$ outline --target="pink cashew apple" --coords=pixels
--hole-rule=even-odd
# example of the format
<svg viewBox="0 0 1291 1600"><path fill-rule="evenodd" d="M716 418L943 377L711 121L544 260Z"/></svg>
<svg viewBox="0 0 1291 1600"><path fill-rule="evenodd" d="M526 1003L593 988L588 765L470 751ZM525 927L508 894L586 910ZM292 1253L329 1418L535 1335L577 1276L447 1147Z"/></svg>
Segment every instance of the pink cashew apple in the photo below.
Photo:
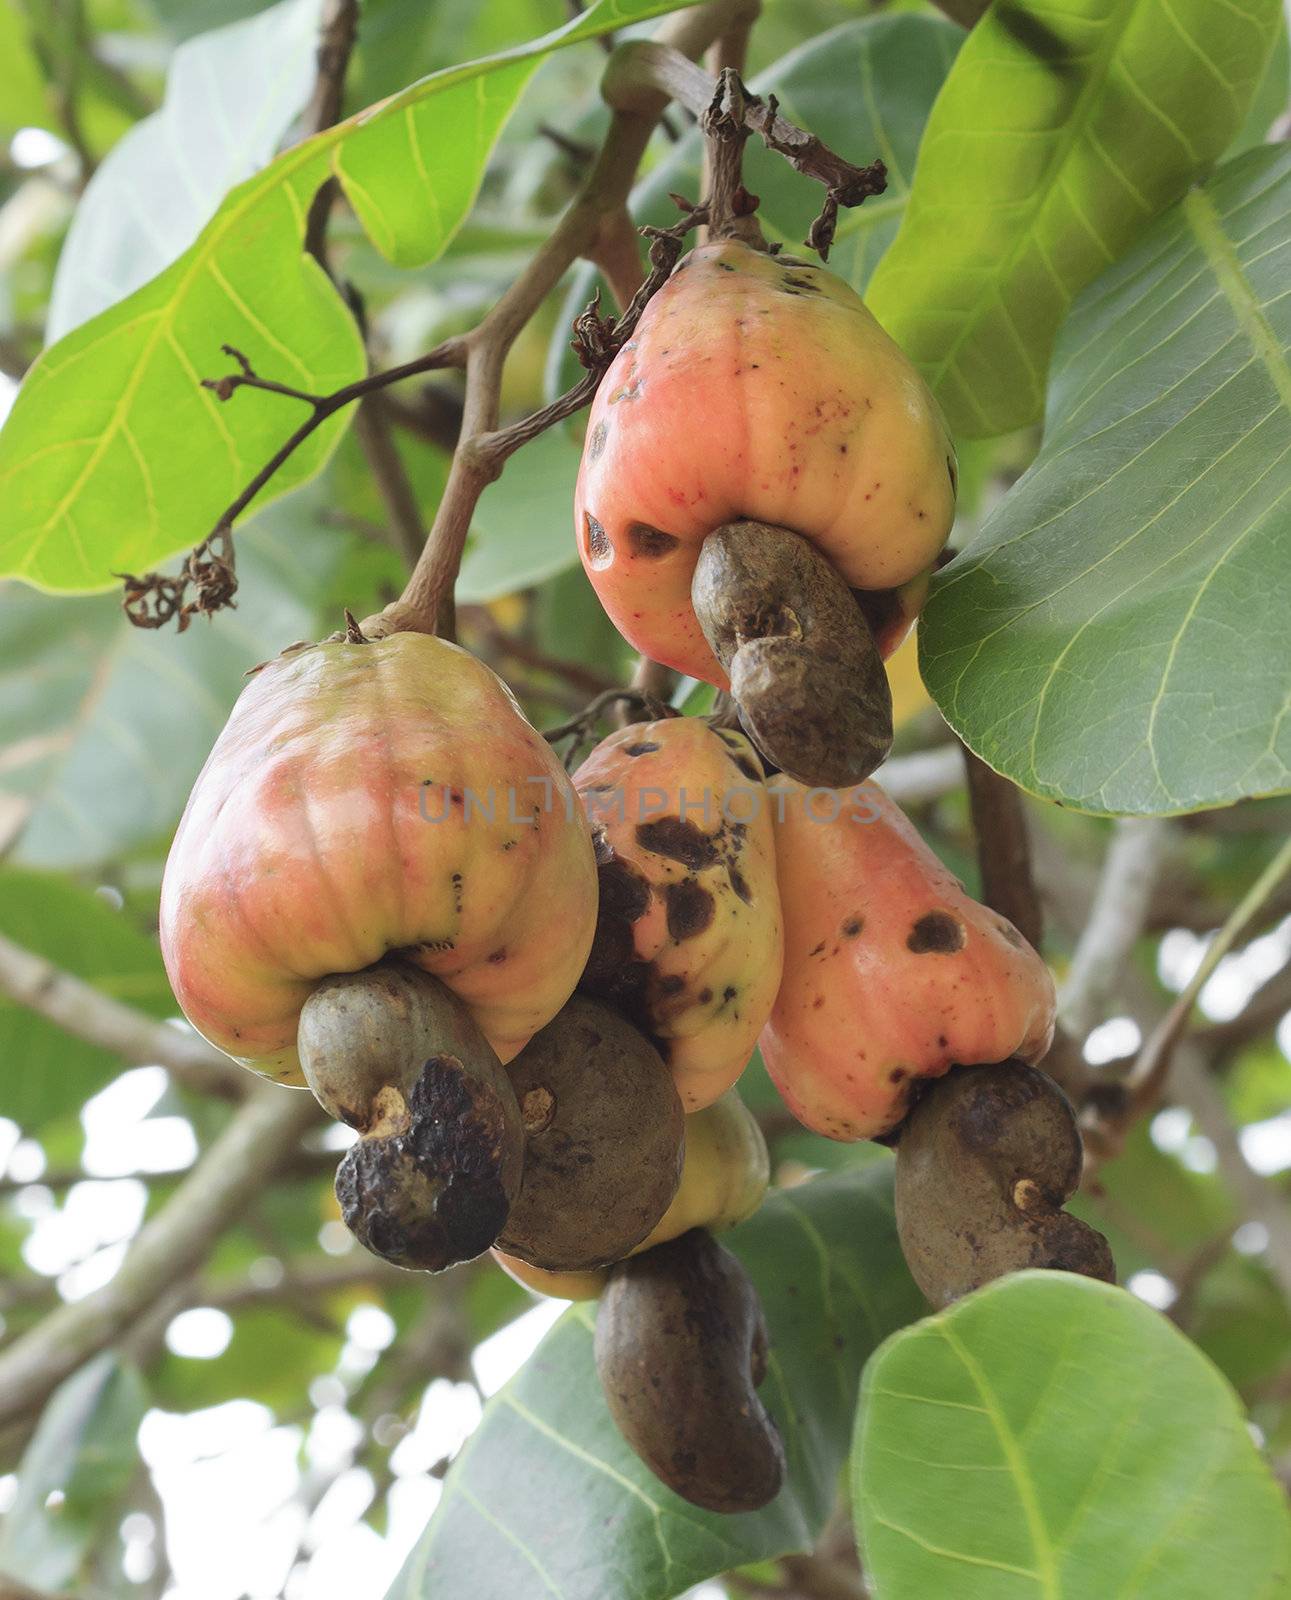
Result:
<svg viewBox="0 0 1291 1600"><path fill-rule="evenodd" d="M715 731L702 719L675 718L627 727L599 744L574 776L591 822L599 871L600 907L594 944L580 986L627 1016L655 1043L669 1066L686 1111L708 1105L734 1083L749 1060L780 983L782 935L770 816L760 763L748 741L738 731Z"/></svg>
<svg viewBox="0 0 1291 1600"><path fill-rule="evenodd" d="M785 927L784 978L761 1041L763 1058L789 1109L806 1126L837 1140L876 1138L893 1130L907 1114L914 1086L957 1065L994 1064L1012 1057L1031 1064L1047 1053L1055 1025L1055 987L1043 961L1007 919L971 899L892 800L873 781L849 792L810 791L780 777L767 787L773 800L778 870Z"/></svg>

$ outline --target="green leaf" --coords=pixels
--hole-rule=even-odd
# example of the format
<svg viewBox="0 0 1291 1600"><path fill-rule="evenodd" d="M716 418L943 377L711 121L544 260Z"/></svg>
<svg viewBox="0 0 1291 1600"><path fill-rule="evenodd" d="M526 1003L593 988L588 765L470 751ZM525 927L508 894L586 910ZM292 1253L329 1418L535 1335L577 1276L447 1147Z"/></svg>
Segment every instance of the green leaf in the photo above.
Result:
<svg viewBox="0 0 1291 1600"><path fill-rule="evenodd" d="M49 108L43 77L31 45L30 31L20 12L18 0L0 0L0 136L7 138L23 126L49 126Z"/></svg>
<svg viewBox="0 0 1291 1600"><path fill-rule="evenodd" d="M347 535L316 525L320 501L311 489L272 509L239 542L239 570L243 586L237 607L191 628L179 646L171 634L141 631L126 621L115 598L74 599L41 595L15 584L0 586L0 752L4 790L16 820L27 818L15 857L30 865L85 868L102 865L169 832L181 812L190 788L245 681L246 670L298 639L316 637L329 623L320 605L349 542Z"/></svg>
<svg viewBox="0 0 1291 1600"><path fill-rule="evenodd" d="M156 942L145 936L103 898L57 875L6 866L0 870L0 934L89 982L105 994L161 1018L177 1014ZM79 1040L6 998L0 997L0 1058L7 1063L3 1112L30 1132L61 1116L75 1112L123 1069L118 1056Z"/></svg>
<svg viewBox="0 0 1291 1600"><path fill-rule="evenodd" d="M841 214L828 267L861 293L879 259L894 237L906 204L924 124L965 34L945 19L911 13L849 21L805 42L759 75L751 86L760 94L775 93L786 116L816 134L832 149L859 165L881 157L888 165L887 192ZM806 234L823 201L823 190L753 138L745 148L745 183L760 199L758 218L769 239L796 253L803 251ZM702 140L693 130L638 188L630 205L635 219L657 225L671 225L679 215L670 192L700 198ZM569 349L569 323L590 297L596 278L594 268L576 273L551 349L548 388L557 393L575 382L580 372Z"/></svg>
<svg viewBox="0 0 1291 1600"><path fill-rule="evenodd" d="M87 591L110 586L117 571L141 571L207 535L224 509L300 420L296 401L245 389L226 405L198 382L228 370L223 342L245 351L261 373L310 392L330 391L361 376L363 345L349 311L325 272L301 249L309 203L322 182L335 175L376 246L398 266L424 265L445 247L473 204L493 142L545 53L675 7L675 0L600 0L562 29L513 51L430 75L402 93L291 149L230 193L190 249L143 288L78 328L44 354L28 374L0 438L0 571L48 589ZM275 477L262 503L318 472L346 423L340 415L324 425Z"/></svg>
<svg viewBox="0 0 1291 1600"><path fill-rule="evenodd" d="M853 1491L865 1566L882 1600L925 1600L937 1594L972 1600L1203 1600L1219 1594L1261 1600L1284 1596L1291 1577L1291 1522L1282 1493L1252 1444L1238 1400L1225 1380L1168 1320L1123 1290L1068 1274L1031 1272L1005 1278L889 1340L865 1369L853 1462Z"/></svg>
<svg viewBox="0 0 1291 1600"><path fill-rule="evenodd" d="M1083 0L1060 10L1014 0L997 0L966 41L930 118L902 231L870 284L870 303L878 319L918 363L945 408L953 430L973 438L1005 433L1040 417L1052 340L1074 295L1126 249L1150 221L1221 155L1242 124L1280 28L1279 0L1253 0L1242 6L1207 0Z"/></svg>
<svg viewBox="0 0 1291 1600"><path fill-rule="evenodd" d="M1172 814L1287 788L1291 759L1291 720L1286 717L1286 602L1291 576L1291 296L1291 153L1284 144L1251 152L1226 166L1161 219L1139 245L1083 295L1058 342L1045 441L1039 456L966 552L940 574L918 630L923 679L955 731L988 763L1036 794L1097 813Z"/></svg>
<svg viewBox="0 0 1291 1600"><path fill-rule="evenodd" d="M98 1541L120 1517L122 1499L137 1468L136 1432L148 1403L147 1391L138 1372L109 1351L91 1361L61 1385L47 1404L18 1469L16 1494L0 1530L0 1570L37 1588L59 1590L74 1583Z"/></svg>
<svg viewBox="0 0 1291 1600"><path fill-rule="evenodd" d="M790 1473L784 1490L764 1511L725 1517L696 1509L667 1491L627 1448L609 1418L592 1363L595 1304L576 1305L560 1320L516 1379L489 1402L484 1420L447 1476L440 1507L391 1592L392 1600L459 1594L482 1600L551 1594L566 1600L666 1600L709 1575L768 1556L809 1546L833 1506L862 1364L885 1333L919 1315L920 1301L899 1254L892 1212L890 1170L831 1178L772 1195L756 1216L728 1237L760 1291L771 1339L769 1370L761 1392L785 1439Z"/></svg>
<svg viewBox="0 0 1291 1600"><path fill-rule="evenodd" d="M97 169L75 211L54 279L46 335L50 344L138 288L187 250L230 188L270 162L295 118L308 102L317 75L316 52L321 0L285 0L264 12L179 46L172 58L163 108L132 127Z"/></svg>

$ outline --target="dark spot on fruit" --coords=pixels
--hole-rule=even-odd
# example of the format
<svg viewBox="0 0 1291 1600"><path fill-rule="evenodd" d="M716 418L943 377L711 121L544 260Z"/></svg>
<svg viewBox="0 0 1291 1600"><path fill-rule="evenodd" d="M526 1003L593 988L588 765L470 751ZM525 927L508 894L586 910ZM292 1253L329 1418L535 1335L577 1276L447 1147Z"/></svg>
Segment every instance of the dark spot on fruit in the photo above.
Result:
<svg viewBox="0 0 1291 1600"><path fill-rule="evenodd" d="M637 757L647 754L656 752L661 748L657 742L649 741L641 741L625 747L624 754L630 757Z"/></svg>
<svg viewBox="0 0 1291 1600"><path fill-rule="evenodd" d="M613 548L604 528L597 519L589 513L585 513L585 544L591 564L597 568L607 565L613 557Z"/></svg>
<svg viewBox="0 0 1291 1600"><path fill-rule="evenodd" d="M706 987L702 989L697 997L698 1003L702 1005L707 1005L713 1000L713 992L711 987Z"/></svg>
<svg viewBox="0 0 1291 1600"><path fill-rule="evenodd" d="M647 559L658 559L667 555L677 548L680 542L677 537L645 523L635 522L629 524L627 534L633 553Z"/></svg>
<svg viewBox="0 0 1291 1600"><path fill-rule="evenodd" d="M952 954L964 948L966 941L966 932L962 924L947 912L936 911L925 914L913 924L907 942L907 947L913 954L932 953Z"/></svg>
<svg viewBox="0 0 1291 1600"><path fill-rule="evenodd" d="M746 904L750 904L752 900L752 893L742 873L736 868L728 866L728 876L731 887L737 896Z"/></svg>
<svg viewBox="0 0 1291 1600"><path fill-rule="evenodd" d="M901 1067L894 1067L889 1074L890 1083L899 1084L903 1082L908 1075L907 1070Z"/></svg>
<svg viewBox="0 0 1291 1600"><path fill-rule="evenodd" d="M825 941L821 941L817 946L812 949L808 954L813 957L820 955L825 949Z"/></svg>
<svg viewBox="0 0 1291 1600"><path fill-rule="evenodd" d="M454 899L454 908L456 913L461 914L463 903L463 882L462 873L455 872L450 876Z"/></svg>
<svg viewBox="0 0 1291 1600"><path fill-rule="evenodd" d="M723 992L723 1003L728 1004L736 997L738 990L733 986L727 986Z"/></svg>
<svg viewBox="0 0 1291 1600"><path fill-rule="evenodd" d="M640 824L635 829L636 842L643 848L676 861L693 871L712 865L718 860L718 850L712 838L693 823L678 817L667 817Z"/></svg>
<svg viewBox="0 0 1291 1600"><path fill-rule="evenodd" d="M813 1002L813 1009L822 1009L825 1003L825 999L823 995L818 995Z"/></svg>
<svg viewBox="0 0 1291 1600"><path fill-rule="evenodd" d="M592 429L587 442L587 453L589 460L594 461L598 459L603 452L608 436L608 425L603 419Z"/></svg>
<svg viewBox="0 0 1291 1600"><path fill-rule="evenodd" d="M1023 937L1013 925L1005 920L1001 919L997 923L998 930L1003 938L1014 947L1023 948L1025 944Z"/></svg>
<svg viewBox="0 0 1291 1600"><path fill-rule="evenodd" d="M713 894L691 878L667 885L665 892L666 918L669 934L679 942L695 936L709 927L714 919L715 905Z"/></svg>
<svg viewBox="0 0 1291 1600"><path fill-rule="evenodd" d="M684 979L678 974L669 974L659 979L658 990L661 996L670 997L680 992L684 987Z"/></svg>
<svg viewBox="0 0 1291 1600"><path fill-rule="evenodd" d="M715 264L719 269L728 272L735 272L736 268L729 263L723 261L719 261Z"/></svg>
<svg viewBox="0 0 1291 1600"><path fill-rule="evenodd" d="M499 964L507 959L507 952L505 948L500 948L490 953L487 959L490 964Z"/></svg>
<svg viewBox="0 0 1291 1600"><path fill-rule="evenodd" d="M853 916L844 922L841 929L842 936L847 939L856 938L862 932L864 925L863 919L858 916Z"/></svg>

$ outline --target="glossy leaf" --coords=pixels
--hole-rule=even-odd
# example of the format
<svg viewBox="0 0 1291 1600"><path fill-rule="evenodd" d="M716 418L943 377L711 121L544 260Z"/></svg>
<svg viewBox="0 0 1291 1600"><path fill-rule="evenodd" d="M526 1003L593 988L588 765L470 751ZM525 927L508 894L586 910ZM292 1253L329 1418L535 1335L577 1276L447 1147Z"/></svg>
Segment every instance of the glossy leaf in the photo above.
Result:
<svg viewBox="0 0 1291 1600"><path fill-rule="evenodd" d="M91 984L105 994L159 1018L177 1014L156 941L133 926L128 917L93 892L59 876L7 866L0 869L0 934ZM122 1062L114 1054L73 1037L16 1003L0 996L0 1058L11 1064L5 1075L3 1114L30 1132L77 1109L122 1071Z"/></svg>
<svg viewBox="0 0 1291 1600"><path fill-rule="evenodd" d="M833 1177L773 1195L758 1214L727 1238L759 1289L771 1337L769 1371L761 1392L786 1441L790 1478L778 1498L761 1512L726 1517L696 1509L667 1491L627 1448L609 1418L592 1363L595 1303L575 1306L562 1318L515 1380L490 1401L482 1424L448 1474L440 1507L391 1592L399 1600L455 1594L486 1600L550 1594L566 1600L605 1600L608 1595L664 1600L717 1571L810 1545L834 1502L861 1366L879 1339L919 1314L920 1301L899 1254L891 1206L890 1169Z"/></svg>
<svg viewBox="0 0 1291 1600"><path fill-rule="evenodd" d="M0 570L46 588L85 591L111 586L115 571L141 571L206 536L223 510L299 421L298 402L245 390L226 405L198 383L228 370L223 342L245 351L263 374L311 392L329 391L359 377L365 360L357 328L336 288L302 245L308 205L323 182L335 175L377 248L400 266L422 265L442 251L474 201L490 151L525 84L546 52L675 7L675 0L601 0L556 33L501 55L432 74L399 94L288 151L230 193L192 247L141 289L62 339L32 367L0 437ZM273 480L266 501L317 472L346 422L340 416L325 424Z"/></svg>
<svg viewBox="0 0 1291 1600"><path fill-rule="evenodd" d="M1252 1442L1236 1395L1207 1359L1163 1316L1121 1289L1065 1274L1028 1273L1006 1278L890 1339L866 1368L857 1423L853 1491L864 1561L881 1600L924 1600L936 1594L960 1600L1206 1600L1217 1594L1276 1600L1291 1582L1291 1520L1281 1491Z"/></svg>
<svg viewBox="0 0 1291 1600"><path fill-rule="evenodd" d="M80 1577L98 1540L120 1516L120 1501L137 1469L136 1432L149 1400L139 1373L110 1352L96 1357L64 1382L48 1402L18 1469L16 1491L0 1532L0 1590L5 1572L39 1589L62 1590Z"/></svg>
<svg viewBox="0 0 1291 1600"><path fill-rule="evenodd" d="M1093 812L1168 815L1286 788L1291 770L1291 719L1287 718L1286 594L1291 581L1291 315L1291 151L1273 145L1229 163L1158 222L1143 241L1084 294L1059 337L1044 448L969 548L939 576L919 629L923 678L951 725L984 760L1035 793Z"/></svg>
<svg viewBox="0 0 1291 1600"><path fill-rule="evenodd" d="M181 45L171 61L163 107L131 128L97 169L75 211L54 279L46 335L50 344L148 281L187 249L229 189L271 161L287 131L309 99L317 76L316 47L322 0L285 0L264 12Z"/></svg>
<svg viewBox="0 0 1291 1600"><path fill-rule="evenodd" d="M1279 0L1249 0L1240 6L1208 0L1078 0L1060 9L1012 0L997 0L968 38L931 116L901 232L874 278L869 295L874 313L921 367L946 410L954 432L977 437L1004 433L1040 418L1052 340L1073 297L1112 261L1225 150L1245 118L1280 26Z"/></svg>

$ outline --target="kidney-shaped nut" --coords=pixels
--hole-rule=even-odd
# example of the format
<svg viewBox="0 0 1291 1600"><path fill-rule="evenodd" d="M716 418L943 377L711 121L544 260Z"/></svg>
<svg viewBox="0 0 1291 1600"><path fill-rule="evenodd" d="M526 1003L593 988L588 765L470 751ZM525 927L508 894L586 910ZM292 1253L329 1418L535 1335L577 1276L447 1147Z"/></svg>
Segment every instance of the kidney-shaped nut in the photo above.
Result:
<svg viewBox="0 0 1291 1600"><path fill-rule="evenodd" d="M435 1271L482 1254L497 1238L520 1186L524 1145L520 1109L505 1070L466 1009L441 982L413 966L389 962L364 972L323 980L304 1002L299 1024L299 1056L307 1081L325 1110L360 1133L337 1167L336 1191L346 1225L368 1249L400 1266Z"/></svg>
<svg viewBox="0 0 1291 1600"><path fill-rule="evenodd" d="M723 526L704 541L692 582L692 601L705 636L727 673L742 725L764 756L776 767L807 784L836 787L862 782L887 756L893 739L893 702L883 658L856 600L825 557L800 535L764 524L744 521Z"/></svg>
<svg viewBox="0 0 1291 1600"><path fill-rule="evenodd" d="M628 727L602 741L574 776L592 827L599 878L600 904L594 943L580 986L631 1019L660 1048L688 1111L709 1104L736 1080L749 1060L779 984L782 955L780 899L775 876L771 819L759 760L746 738L734 731L715 732L702 718L675 718Z"/></svg>
<svg viewBox="0 0 1291 1600"><path fill-rule="evenodd" d="M1061 1208L1080 1183L1083 1149L1073 1108L1057 1084L1036 1068L1013 1061L995 1065L957 1068L930 1087L902 1125L897 1146L895 1197L898 1230L906 1260L921 1291L938 1308L1009 1272L1033 1267L1064 1270L1114 1282L1115 1266L1105 1236Z"/></svg>
<svg viewBox="0 0 1291 1600"><path fill-rule="evenodd" d="M1008 920L971 899L891 799L873 782L846 793L810 790L781 777L768 786L774 805L777 864L785 926L785 961L781 987L761 1041L764 1061L791 1112L810 1129L842 1141L881 1136L898 1126L920 1080L941 1075L954 1064L994 1063L1015 1056L1034 1062L1048 1050L1055 1024L1055 987L1045 964Z"/></svg>
<svg viewBox="0 0 1291 1600"><path fill-rule="evenodd" d="M757 1509L773 1499L782 1485L786 1463L780 1434L755 1392L765 1375L767 1335L757 1294L740 1263L704 1230L698 1228L615 1266L598 1308L594 1344L596 1364L611 1415L626 1441L656 1476L681 1497L707 1510L730 1513Z"/></svg>
<svg viewBox="0 0 1291 1600"><path fill-rule="evenodd" d="M194 1028L235 1059L281 1082L303 1083L295 1040L301 1007L322 978L364 970L392 953L437 976L464 1002L502 1060L507 1060L565 1003L585 963L596 912L595 867L587 828L561 765L497 676L462 649L423 634L399 633L377 642L331 642L280 658L263 668L243 691L193 790L167 862L161 900L161 945L175 995Z"/></svg>
<svg viewBox="0 0 1291 1600"><path fill-rule="evenodd" d="M606 373L593 402L574 502L579 553L606 610L624 636L654 659L725 688L728 680L694 613L690 587L702 544L717 528L749 519L792 531L816 545L848 587L868 593L867 611L884 656L898 644L923 599L927 573L949 534L955 505L956 464L941 412L915 368L847 284L818 265L786 260L729 238L700 247L684 257Z"/></svg>
<svg viewBox="0 0 1291 1600"><path fill-rule="evenodd" d="M648 1236L629 1253L635 1255L697 1227L716 1233L734 1227L755 1212L765 1196L770 1176L769 1154L759 1123L733 1088L710 1105L684 1118L684 1157L681 1181L674 1199ZM537 1293L572 1300L596 1299L608 1278L607 1270L572 1273L547 1273L496 1248L494 1255L507 1274Z"/></svg>
<svg viewBox="0 0 1291 1600"><path fill-rule="evenodd" d="M660 1220L677 1192L682 1168L684 1115L672 1078L656 1050L634 1026L595 1000L576 995L508 1066L525 1130L525 1164L521 1186L497 1243L500 1250L548 1272L579 1273L617 1261L642 1242Z"/></svg>

